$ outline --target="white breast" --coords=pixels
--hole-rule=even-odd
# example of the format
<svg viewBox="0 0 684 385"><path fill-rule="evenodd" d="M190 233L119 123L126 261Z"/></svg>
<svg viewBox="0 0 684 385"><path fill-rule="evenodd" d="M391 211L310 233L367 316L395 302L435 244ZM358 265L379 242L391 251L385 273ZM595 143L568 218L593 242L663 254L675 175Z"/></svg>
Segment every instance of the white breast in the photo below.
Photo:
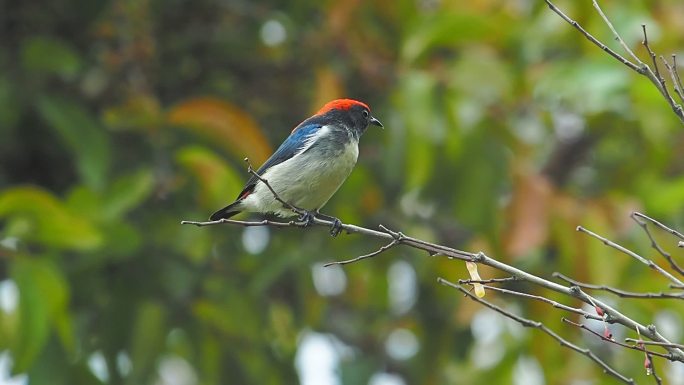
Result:
<svg viewBox="0 0 684 385"><path fill-rule="evenodd" d="M282 199L296 206L310 211L320 209L328 201L350 174L358 159L358 140L350 140L343 150L333 154L329 149L314 147L299 153L291 158L269 169L262 177L267 180ZM246 210L257 212L271 212L284 216L293 216L292 212L286 209L276 200L270 190L262 183L258 183L253 193L246 197L243 203Z"/></svg>

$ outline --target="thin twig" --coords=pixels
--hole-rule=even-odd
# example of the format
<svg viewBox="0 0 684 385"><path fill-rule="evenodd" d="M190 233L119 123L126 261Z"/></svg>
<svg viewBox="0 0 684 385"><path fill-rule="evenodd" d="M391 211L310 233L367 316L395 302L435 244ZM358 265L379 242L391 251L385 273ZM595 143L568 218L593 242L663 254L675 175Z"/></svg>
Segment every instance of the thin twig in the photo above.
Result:
<svg viewBox="0 0 684 385"><path fill-rule="evenodd" d="M663 95L667 100L670 105L674 107L675 102L670 95L666 85L664 77L661 76L657 62L656 55L650 47L649 45L646 28L646 24L641 24L642 27L644 39L642 43L651 58L654 67L655 75L657 79L660 84L661 91Z"/></svg>
<svg viewBox="0 0 684 385"><path fill-rule="evenodd" d="M631 62L624 57L608 47L592 35L579 24L564 13L549 0L544 0L550 9L561 17L565 21L576 29L587 39L602 50L635 72L648 78L650 82L654 85L663 96L679 120L684 124L684 109L671 98L664 82L661 82L662 77L657 76L650 67L638 59L624 42L612 25L610 21L600 8L595 0L594 5L604 21L612 31L615 37L631 56L636 59L637 64Z"/></svg>
<svg viewBox="0 0 684 385"><path fill-rule="evenodd" d="M673 71L676 79L675 83L675 87L679 89L681 91L679 92L684 92L684 87L683 87L681 79L679 75L677 62L676 61L676 56L677 55L673 54L671 55L673 64L672 65ZM681 100L684 102L684 99Z"/></svg>
<svg viewBox="0 0 684 385"><path fill-rule="evenodd" d="M672 259L671 254L662 249L653 236L650 231L648 227L647 222L639 218L642 217L635 215L638 213L632 213L630 216L644 231L650 240L651 242L651 246L666 259L672 268L680 274L684 276L684 270Z"/></svg>
<svg viewBox="0 0 684 385"><path fill-rule="evenodd" d="M649 370L653 377L656 384L657 385L662 385L662 380L657 373L655 363L652 357L653 353L646 352L646 359L647 359L650 366L651 367L647 369L647 374L649 374Z"/></svg>
<svg viewBox="0 0 684 385"><path fill-rule="evenodd" d="M442 278L438 278L439 283L449 286L458 290L471 299L519 323L523 326L539 329L559 342L561 346L569 348L587 357L593 361L607 373L627 384L635 384L634 380L624 376L608 365L589 349L580 347L563 338L541 322L531 320L512 313L486 300L479 298L471 293L460 285L448 281Z"/></svg>
<svg viewBox="0 0 684 385"><path fill-rule="evenodd" d="M545 1L549 8L586 37L590 41L598 47L631 69L640 74L644 73L645 69L633 63L602 43L587 31L577 22L569 17L564 13L549 0L545 0Z"/></svg>
<svg viewBox="0 0 684 385"><path fill-rule="evenodd" d="M325 267L333 265L343 265L360 261L361 260L373 257L378 255L384 252L397 245L400 242L396 239L376 250L376 251L347 260L330 262L323 265Z"/></svg>
<svg viewBox="0 0 684 385"><path fill-rule="evenodd" d="M670 65L665 58L661 55L660 57L667 70L670 75L671 79L673 83L673 88L678 97L680 102L684 102L684 95L682 95L682 92L680 87L678 81L676 73L676 69L674 65Z"/></svg>
<svg viewBox="0 0 684 385"><path fill-rule="evenodd" d="M517 296L524 298L536 300L547 303L554 307L574 313L578 314L588 319L603 320L603 318L595 314L590 313L578 308L574 308L549 299L545 297L530 294L492 286L484 284L483 286L486 290L490 290L506 294ZM465 284L484 283L491 280L476 281L461 279L458 284Z"/></svg>
<svg viewBox="0 0 684 385"><path fill-rule="evenodd" d="M657 352L649 351L644 348L637 346L622 343L618 341L611 337L607 337L591 329L584 324L580 323L577 323L566 318L562 317L560 321L570 324L579 328L585 330L594 335L598 337L604 341L609 342L622 347L634 350L645 352L662 358L669 359L669 355L667 354Z"/></svg>
<svg viewBox="0 0 684 385"><path fill-rule="evenodd" d="M288 202L282 199L279 195L273 188L267 180L258 174L253 168L248 158L244 158L244 160L248 166L248 173L252 175L260 181L265 184L272 194L275 199L285 207L297 214L302 215L307 213L306 210L296 207Z"/></svg>
<svg viewBox="0 0 684 385"><path fill-rule="evenodd" d="M554 272L552 276L560 279L570 284L584 288L594 290L600 290L608 292L624 298L649 299L684 299L684 293L666 293L658 292L660 293L644 292L631 292L605 285L590 284L575 280L558 272Z"/></svg>
<svg viewBox="0 0 684 385"><path fill-rule="evenodd" d="M667 343L652 341L643 340L641 339L625 338L626 343L627 342L631 342L637 344L649 345L667 347L672 347L682 349L684 349L684 345L683 344L671 343Z"/></svg>
<svg viewBox="0 0 684 385"><path fill-rule="evenodd" d="M521 281L521 279L517 277L513 276L509 277L501 278L481 279L482 280L465 279L461 279L459 280L459 284L480 284L501 283L510 282Z"/></svg>
<svg viewBox="0 0 684 385"><path fill-rule="evenodd" d="M678 231L673 229L654 219L644 214L638 212L634 212L633 215L637 217L639 217L648 221L652 223L664 231L665 231L682 240L684 240L684 234L683 234Z"/></svg>
<svg viewBox="0 0 684 385"><path fill-rule="evenodd" d="M596 0L593 0L593 5L605 23L609 28L613 34L615 38L627 53L632 57L639 67L643 68L644 64L634 53L625 42L614 27L613 27L612 23L604 13Z"/></svg>
<svg viewBox="0 0 684 385"><path fill-rule="evenodd" d="M684 285L684 282L675 277L671 274L655 263L651 260L645 258L632 251L593 232L581 226L577 226L577 231L582 232L591 236L601 241L605 245L614 248L648 266L654 270L658 272L667 278L672 282L678 285Z"/></svg>

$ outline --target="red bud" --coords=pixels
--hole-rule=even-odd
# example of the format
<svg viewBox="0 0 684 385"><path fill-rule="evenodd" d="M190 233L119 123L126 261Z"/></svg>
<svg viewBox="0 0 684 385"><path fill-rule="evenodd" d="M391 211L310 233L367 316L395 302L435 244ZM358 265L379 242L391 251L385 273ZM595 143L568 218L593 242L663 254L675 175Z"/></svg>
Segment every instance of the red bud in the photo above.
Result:
<svg viewBox="0 0 684 385"><path fill-rule="evenodd" d="M603 309L597 306L595 306L595 310L598 315L602 317L604 316L604 312Z"/></svg>
<svg viewBox="0 0 684 385"><path fill-rule="evenodd" d="M604 332L603 334L604 338L609 339L607 340L612 340L613 337L611 332L610 331L607 327L604 328Z"/></svg>
<svg viewBox="0 0 684 385"><path fill-rule="evenodd" d="M644 362L644 366L646 370L646 374L651 376L652 372L652 364L650 358L647 356L646 355Z"/></svg>

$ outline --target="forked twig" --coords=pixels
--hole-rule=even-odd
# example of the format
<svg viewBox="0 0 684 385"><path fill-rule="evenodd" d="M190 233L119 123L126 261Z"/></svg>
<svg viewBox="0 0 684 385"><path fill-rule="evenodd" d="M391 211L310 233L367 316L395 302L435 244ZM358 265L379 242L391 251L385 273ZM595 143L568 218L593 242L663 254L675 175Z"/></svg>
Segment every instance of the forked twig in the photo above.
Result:
<svg viewBox="0 0 684 385"><path fill-rule="evenodd" d="M673 259L670 253L667 252L660 246L651 233L645 220L642 220L642 218L646 219L647 218L652 222L658 222L642 214L634 212L630 216L644 231L648 237L651 242L651 246L668 261L672 269L676 271L680 274L684 276L684 269L677 264ZM666 226L660 224L664 227Z"/></svg>
<svg viewBox="0 0 684 385"><path fill-rule="evenodd" d="M565 339L549 328L541 322L528 319L510 312L488 301L474 295L460 285L453 283L442 278L438 278L438 282L444 285L449 286L458 290L472 300L477 302L519 323L525 327L529 327L538 329L555 339L563 346L573 350L587 357L593 361L608 374L618 379L627 384L635 384L634 379L626 377L618 372L602 360L594 353L589 349L580 347Z"/></svg>
<svg viewBox="0 0 684 385"><path fill-rule="evenodd" d="M627 291L604 285L591 284L575 280L558 272L554 272L552 276L560 279L570 284L583 288L594 290L600 290L608 292L624 298L649 299L684 299L684 293L667 293L635 292Z"/></svg>
<svg viewBox="0 0 684 385"><path fill-rule="evenodd" d="M684 282L674 276L652 261L643 257L636 253L620 245L581 226L577 226L577 231L587 234L601 241L605 245L614 248L644 264L667 278L673 283L677 285L684 285Z"/></svg>

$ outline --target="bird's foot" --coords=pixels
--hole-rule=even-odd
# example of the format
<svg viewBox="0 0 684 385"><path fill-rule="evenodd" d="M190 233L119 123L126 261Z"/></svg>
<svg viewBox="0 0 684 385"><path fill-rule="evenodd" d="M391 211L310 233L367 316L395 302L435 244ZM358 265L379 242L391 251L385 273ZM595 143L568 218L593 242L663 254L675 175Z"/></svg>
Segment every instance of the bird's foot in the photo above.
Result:
<svg viewBox="0 0 684 385"><path fill-rule="evenodd" d="M330 230L330 236L335 237L341 233L342 229L342 223L338 218L330 216L323 214L318 211L316 211L316 217L333 222L333 223Z"/></svg>
<svg viewBox="0 0 684 385"><path fill-rule="evenodd" d="M330 230L330 236L335 237L341 233L342 229L342 222L337 218L333 218L333 224Z"/></svg>
<svg viewBox="0 0 684 385"><path fill-rule="evenodd" d="M307 227L312 225L314 223L315 217L315 213L308 211L304 211L300 216L298 219L298 224L303 227Z"/></svg>

